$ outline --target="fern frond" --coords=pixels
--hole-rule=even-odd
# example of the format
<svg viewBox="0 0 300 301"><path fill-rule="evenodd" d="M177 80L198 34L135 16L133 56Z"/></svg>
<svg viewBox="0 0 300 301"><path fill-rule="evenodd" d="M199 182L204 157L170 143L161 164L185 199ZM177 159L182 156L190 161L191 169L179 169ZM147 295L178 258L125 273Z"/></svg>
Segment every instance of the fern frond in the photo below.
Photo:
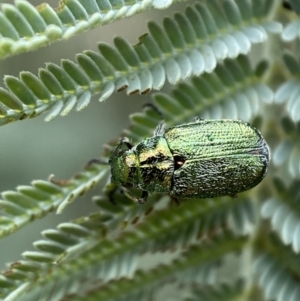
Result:
<svg viewBox="0 0 300 301"><path fill-rule="evenodd" d="M32 182L32 186L21 186L17 187L17 191L7 191L2 193L2 200L0 200L0 237L4 237L16 231L28 223L34 220L42 217L56 209L60 212L76 198L83 194L88 190L92 188L104 178L108 170L106 165L93 163L94 164L87 166L85 170L78 174L73 178L65 183L59 183L55 184L53 181L46 181L38 180Z"/></svg>
<svg viewBox="0 0 300 301"><path fill-rule="evenodd" d="M210 240L211 235L222 235L226 229L233 229L235 233L239 235L249 233L249 222L252 223L251 213L249 214L249 201L242 199L222 198L203 202L199 207L198 201L186 202L179 208L167 208L159 211L155 211L150 215L145 216L144 221L136 225L133 230L126 230L121 237L113 238L103 238L103 232L100 226L101 239L97 245L91 249L86 251L80 245L91 240L90 236L85 237L75 232L69 239L70 235L61 235L55 231L56 235L49 235L47 242L36 243L38 247L43 246L44 251L26 252L22 255L27 259L12 265L10 270L2 276L3 288L9 286L5 291L5 297L16 292L24 294L28 290L32 291L45 289L45 285L49 287L64 282L65 277L70 278L69 270L72 270L73 279L76 283L88 274L95 279L99 277L107 280L131 275L134 269L136 256L146 252L150 253L177 248L181 249L200 240ZM62 244L70 246L69 250L75 249L77 253L76 260L64 262L60 267L51 263L65 254L67 249L58 247ZM26 272L27 266L34 266L35 270L30 269L30 272ZM78 236L77 242L74 243L73 235ZM18 277L22 270L22 280ZM231 245L230 239L227 246ZM133 259L129 261L128 256ZM50 234L55 232L49 231Z"/></svg>
<svg viewBox="0 0 300 301"><path fill-rule="evenodd" d="M187 7L185 14L175 14L174 18L164 18L163 29L152 21L148 25L149 33L141 36L137 45L131 46L124 38L117 37L114 41L116 49L104 43L98 44L101 54L91 51L87 51L77 56L78 65L68 60L63 60L61 67L49 63L46 68L39 71L39 78L28 72L22 72L19 79L9 76L4 79L9 90L0 89L0 125L20 119L37 116L43 112L51 110L45 120L50 121L58 115L66 115L75 105L78 111L88 106L91 95L100 92L100 102L106 99L115 91L121 91L126 89L127 94L147 93L152 89L160 89L167 79L172 85L191 75L198 75L204 72L211 72L216 66L217 60L229 57L235 57L240 54L249 52L252 44L264 41L267 37L266 29L268 9L267 1L263 1L264 8L259 18L255 15L256 11L253 8L253 14L245 16L240 8L232 1L226 1L223 8L218 1L214 6L206 6L200 3L193 7ZM218 24L214 24L213 16L219 20Z"/></svg>
<svg viewBox="0 0 300 301"><path fill-rule="evenodd" d="M197 300L206 301L234 301L243 300L242 298L245 294L245 285L244 281L240 279L241 280L239 280L232 284L224 284L213 286L205 286L200 289L196 289L193 294L195 296L191 298L187 298L186 301L199 301Z"/></svg>
<svg viewBox="0 0 300 301"><path fill-rule="evenodd" d="M114 198L115 204L113 204L106 199L108 198L99 197L95 197L93 200L99 208L99 212L91 214L91 218L93 221L99 219L99 224L101 220L101 223L110 231L107 233L108 237L115 235L114 230L123 230L128 227L135 225L141 222L149 215L155 212L171 207L170 197L163 197L158 194L151 196L151 197L144 206L136 206L136 204L130 200L126 198L121 194L115 193ZM83 223L90 223L90 218L83 218ZM80 224L81 226L81 222L79 219ZM159 204L159 206L155 205Z"/></svg>
<svg viewBox="0 0 300 301"><path fill-rule="evenodd" d="M162 1L158 0L152 1L145 0L130 2L119 1L71 0L61 1L60 5L57 9L53 9L50 5L44 3L35 7L27 1L23 0L16 0L15 5L9 4L2 4L0 15L0 32L1 36L0 41L0 59L18 54L24 52L31 51L47 45L52 42L64 39L68 39L77 34L92 28L113 22L123 18L129 17L150 8L165 9L173 3L181 0Z"/></svg>
<svg viewBox="0 0 300 301"><path fill-rule="evenodd" d="M218 64L213 73L205 74L200 77L193 77L190 83L180 83L177 88L172 91L173 98L165 94L154 94L155 104L162 113L167 124L173 125L191 121L196 116L207 119L216 119L225 118L240 119L248 121L254 116L258 114L261 107L261 102L268 104L272 103L273 94L270 88L262 83L262 73L252 70L249 60L244 56L239 56L236 60L226 59L223 64Z"/></svg>
<svg viewBox="0 0 300 301"><path fill-rule="evenodd" d="M300 85L299 80L300 68L299 63L294 56L286 52L283 56L284 62L289 72L289 78L283 84L279 86L275 94L274 99L275 104L283 105L284 111L288 114L281 119L280 130L283 130L284 136L276 147L274 153L273 161L275 166L280 166L283 173L287 173L294 179L300 178L299 154L300 156L300 144L298 139L300 130L299 126L300 116L300 101L299 94L300 92L299 87Z"/></svg>
<svg viewBox="0 0 300 301"><path fill-rule="evenodd" d="M295 18L286 25L285 26L282 32L282 37L283 41L288 42L290 42L297 39L300 35L299 33L300 27L300 23L299 16L298 14L298 18Z"/></svg>
<svg viewBox="0 0 300 301"><path fill-rule="evenodd" d="M208 244L204 243L203 245L193 246L179 259L174 260L170 265L162 265L146 272L137 271L131 279L124 279L109 282L103 286L100 285L98 289L89 292L83 297L75 297L74 300L78 301L85 300L89 301L96 300L147 300L151 296L155 296L155 292L164 285L170 281L174 282L178 285L188 282L191 277L195 282L198 274L203 274L203 271L208 272L216 268L219 259L230 253L240 250L247 240L244 238L235 238L230 235L214 240ZM203 279L203 283L207 283L209 274Z"/></svg>
<svg viewBox="0 0 300 301"><path fill-rule="evenodd" d="M300 174L299 158L300 154L300 145L299 141L300 125L299 123L295 124L289 117L285 116L281 120L279 131L281 131L285 134L274 150L273 164L280 167L280 171L288 176L288 178L295 179L299 178Z"/></svg>
<svg viewBox="0 0 300 301"><path fill-rule="evenodd" d="M300 296L299 278L300 274L299 256L292 252L290 248L281 244L275 237L271 237L267 242L262 242L259 247L265 252L259 256L255 263L255 268L259 286L261 287L267 300L275 300L282 301L290 299L291 300L299 300Z"/></svg>
<svg viewBox="0 0 300 301"><path fill-rule="evenodd" d="M288 114L292 120L296 123L300 120L300 85L299 80L300 68L299 63L290 53L285 53L283 57L286 66L290 73L290 78L280 86L277 90L275 94L275 104L285 104L285 109Z"/></svg>
<svg viewBox="0 0 300 301"><path fill-rule="evenodd" d="M273 228L278 234L282 240L284 244L291 244L293 249L295 253L300 253L300 208L299 204L300 192L300 185L299 180L294 180L290 186L286 189L281 180L277 179L274 186L276 187L277 193L278 198L272 198L268 200L263 205L261 209L261 214L263 218L269 218Z"/></svg>

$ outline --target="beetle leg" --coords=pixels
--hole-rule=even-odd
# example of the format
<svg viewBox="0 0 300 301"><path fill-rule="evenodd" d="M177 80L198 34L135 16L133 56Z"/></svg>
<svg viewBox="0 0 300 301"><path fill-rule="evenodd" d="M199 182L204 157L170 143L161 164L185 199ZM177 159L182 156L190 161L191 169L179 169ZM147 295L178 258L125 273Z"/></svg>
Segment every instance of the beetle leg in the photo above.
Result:
<svg viewBox="0 0 300 301"><path fill-rule="evenodd" d="M165 126L164 122L160 122L158 126L156 128L154 132L154 136L162 136L164 133L164 124Z"/></svg>
<svg viewBox="0 0 300 301"><path fill-rule="evenodd" d="M178 198L175 197L170 195L171 199L171 202L174 202L178 207L180 204L180 203L178 199Z"/></svg>
<svg viewBox="0 0 300 301"><path fill-rule="evenodd" d="M205 119L198 117L200 116L196 116L194 119L194 122L199 122L200 121Z"/></svg>
<svg viewBox="0 0 300 301"><path fill-rule="evenodd" d="M125 137L121 139L120 145L121 145L125 144L128 149L131 149L133 146L127 137Z"/></svg>
<svg viewBox="0 0 300 301"><path fill-rule="evenodd" d="M108 197L110 203L114 204L115 205L117 204L115 200L114 201L114 196L118 188L118 186L112 183L111 183L107 185L106 186L104 190L105 195Z"/></svg>
<svg viewBox="0 0 300 301"><path fill-rule="evenodd" d="M159 116L161 120L161 121L157 127L156 128L154 132L154 136L162 136L164 133L164 121L163 115L160 111L154 104L150 103L147 103L142 107L146 108L150 108L156 112Z"/></svg>
<svg viewBox="0 0 300 301"><path fill-rule="evenodd" d="M144 190L142 190L142 193L141 198L138 199L138 203L141 204L145 204L147 200L148 196L148 191Z"/></svg>
<svg viewBox="0 0 300 301"><path fill-rule="evenodd" d="M142 190L142 193L141 198L136 197L136 196L129 192L126 188L122 187L121 190L122 193L129 199L136 203L143 204L145 204L147 200L148 196L148 192L144 190Z"/></svg>
<svg viewBox="0 0 300 301"><path fill-rule="evenodd" d="M114 200L113 195L109 195L108 198L109 198L109 202L114 205L117 205L116 201Z"/></svg>
<svg viewBox="0 0 300 301"><path fill-rule="evenodd" d="M136 203L139 203L139 198L134 195L128 191L125 187L121 187L121 193L122 193L129 199Z"/></svg>

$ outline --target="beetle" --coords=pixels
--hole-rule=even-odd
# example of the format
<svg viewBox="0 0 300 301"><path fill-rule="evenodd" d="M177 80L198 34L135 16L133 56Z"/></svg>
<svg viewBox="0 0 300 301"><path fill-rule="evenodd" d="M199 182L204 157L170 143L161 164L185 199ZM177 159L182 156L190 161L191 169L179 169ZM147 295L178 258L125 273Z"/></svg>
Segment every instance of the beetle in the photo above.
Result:
<svg viewBox="0 0 300 301"><path fill-rule="evenodd" d="M239 193L255 186L260 183L266 174L268 168L270 157L269 147L259 131L248 123L243 121L227 119L215 120L205 120L197 118L192 122L172 127L164 131L163 125L159 125L155 131L154 136L146 139L133 146L127 138L123 138L114 151L109 161L111 168L111 182L120 186L127 197L138 203L145 203L149 193L169 193L174 199L205 198L211 198L223 196L235 196ZM142 192L140 198L127 191L129 187L138 187Z"/></svg>

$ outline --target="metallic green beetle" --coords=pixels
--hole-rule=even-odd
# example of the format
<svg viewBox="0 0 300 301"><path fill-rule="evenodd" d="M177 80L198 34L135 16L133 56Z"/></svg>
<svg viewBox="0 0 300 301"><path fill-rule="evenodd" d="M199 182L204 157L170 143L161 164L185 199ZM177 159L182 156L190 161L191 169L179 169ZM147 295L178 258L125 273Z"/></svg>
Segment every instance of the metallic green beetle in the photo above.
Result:
<svg viewBox="0 0 300 301"><path fill-rule="evenodd" d="M196 119L194 122L172 127L164 132L161 124L156 130L153 137L148 138L133 146L126 137L116 148L110 159L111 171L111 181L116 184L121 185L126 196L136 202L145 203L149 193L166 192L176 199L197 198L210 198L229 195L234 196L238 193L249 189L257 185L264 177L267 171L270 157L269 147L259 131L248 123L237 120L208 120ZM141 198L131 194L125 187L136 187L142 190Z"/></svg>

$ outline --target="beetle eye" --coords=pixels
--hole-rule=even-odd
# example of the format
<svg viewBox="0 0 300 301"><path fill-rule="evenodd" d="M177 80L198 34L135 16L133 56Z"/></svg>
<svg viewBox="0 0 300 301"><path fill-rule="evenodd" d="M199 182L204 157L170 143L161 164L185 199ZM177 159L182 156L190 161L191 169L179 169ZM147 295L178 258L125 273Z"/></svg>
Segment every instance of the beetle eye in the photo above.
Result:
<svg viewBox="0 0 300 301"><path fill-rule="evenodd" d="M177 170L184 165L185 161L185 158L179 155L174 155L174 169Z"/></svg>

